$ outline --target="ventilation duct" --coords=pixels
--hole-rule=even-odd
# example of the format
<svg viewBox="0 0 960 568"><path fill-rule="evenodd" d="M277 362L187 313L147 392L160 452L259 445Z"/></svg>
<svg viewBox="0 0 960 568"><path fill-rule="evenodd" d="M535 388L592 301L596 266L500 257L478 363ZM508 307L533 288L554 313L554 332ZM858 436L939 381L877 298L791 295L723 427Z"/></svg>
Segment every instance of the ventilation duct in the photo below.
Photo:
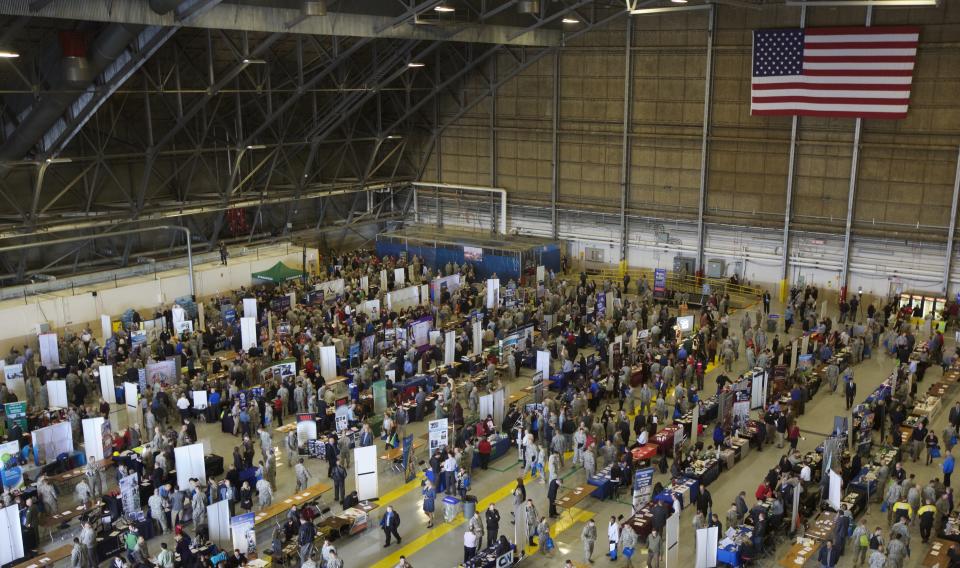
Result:
<svg viewBox="0 0 960 568"><path fill-rule="evenodd" d="M62 42L65 38L61 34L61 48L67 47L63 53L64 57L59 63L60 69L50 75L50 89L32 107L26 110L20 118L21 122L4 145L0 149L0 161L20 160L25 157L64 113L68 107L77 97L76 91L85 89L91 81L116 60L145 27L140 25L115 23L109 25L99 34L90 47L89 58L85 57L87 51L85 42L68 35L66 45ZM184 0L150 0L149 5L152 10L161 14L171 11ZM0 172L0 178L8 171L4 167ZM77 56L78 51L84 56Z"/></svg>
<svg viewBox="0 0 960 568"><path fill-rule="evenodd" d="M75 31L61 31L59 35L59 42L63 56L62 65L62 79L69 85L75 85L91 81L93 77L91 67L87 58L87 49L86 40L82 33Z"/></svg>

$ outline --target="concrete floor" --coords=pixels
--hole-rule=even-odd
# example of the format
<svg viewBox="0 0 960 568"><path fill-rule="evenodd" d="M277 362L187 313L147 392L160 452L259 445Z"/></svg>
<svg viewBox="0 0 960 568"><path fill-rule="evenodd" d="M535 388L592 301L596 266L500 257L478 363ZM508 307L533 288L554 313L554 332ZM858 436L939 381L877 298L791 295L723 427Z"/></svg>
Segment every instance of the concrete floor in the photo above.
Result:
<svg viewBox="0 0 960 568"><path fill-rule="evenodd" d="M442 523L442 505L437 501L437 526L426 530L426 517L422 512L419 480L404 485L401 475L381 468L379 479L381 505L392 504L401 516L400 533L404 544L383 549L383 533L376 528L334 543L347 567L392 568L402 553L416 567L454 568L462 559L462 539L465 526L460 516L451 523ZM596 519L599 537L594 557L597 565L625 565L622 556L615 564L603 557L606 525L611 515L630 515L630 508L623 496L622 503L588 498L570 515L565 514L550 526L557 548L551 558L535 557L523 565L561 566L567 558L578 564L583 560L580 532L583 523L591 514ZM713 496L714 508L721 517L740 490L747 491L749 505L753 502L752 495L768 469L775 466L783 451L771 446L762 452L752 451L730 471L725 471L709 488ZM493 501L502 514L501 531L512 538L514 526L510 524L511 493L520 469L515 449L493 463L488 471L474 470L472 493L480 499L480 510ZM815 449L832 425L834 416L846 414L841 390L832 395L822 388L807 407L799 423L804 436L799 445L801 452ZM873 356L855 367L859 401L889 375L895 364L894 360L875 351ZM238 439L220 432L219 425L198 425L198 433L205 446L228 460ZM695 546L692 524L694 509L690 506L681 513L679 567L693 567ZM276 500L292 495L295 485L291 467L284 463L278 468ZM922 460L904 465L908 473L915 473L922 484L939 474L939 460L925 467ZM542 513L547 511L546 487L538 482L527 483L528 494ZM569 459L562 472L567 488L586 482L582 468L571 468ZM915 527L912 543L915 552L905 566L919 566L926 550ZM867 525L888 527L878 504L871 504L867 514ZM326 481L326 463L312 459L308 464L315 481ZM521 377L505 386L511 392L526 386L531 372L526 368ZM761 562L759 566L775 566L788 547L786 542L770 558ZM942 411L932 422L933 430L939 435L946 423L947 413ZM72 527L56 537L51 546L58 546L79 530ZM269 545L269 530L257 534L261 550ZM412 425L412 431L418 439L426 430L426 422ZM926 384L934 382L941 372L934 368L928 372ZM838 566L853 566L852 555L848 551ZM731 330L739 330L741 312L732 317ZM635 559L634 566L646 566L646 556L641 552ZM159 538L149 542L151 555L159 551ZM733 371L744 372L746 364L742 356ZM708 376L706 384L711 385L719 371L715 369ZM667 483L669 476L657 473L654 480ZM126 412L114 415L123 425L126 421ZM353 487L352 469L346 485L349 492ZM422 448L416 458L427 459ZM281 437L275 433L275 443L280 446ZM373 512L376 520L384 509ZM954 342L950 338L947 348L952 349ZM163 538L169 542L173 539L168 535ZM773 312L782 308L774 304Z"/></svg>

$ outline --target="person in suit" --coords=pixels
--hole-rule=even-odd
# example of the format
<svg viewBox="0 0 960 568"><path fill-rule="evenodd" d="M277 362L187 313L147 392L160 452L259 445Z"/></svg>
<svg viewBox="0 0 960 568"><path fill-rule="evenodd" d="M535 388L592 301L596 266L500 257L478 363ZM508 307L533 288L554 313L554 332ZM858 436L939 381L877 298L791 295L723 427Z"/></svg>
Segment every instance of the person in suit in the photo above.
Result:
<svg viewBox="0 0 960 568"><path fill-rule="evenodd" d="M391 542L391 536L396 539L397 544L401 544L402 540L398 532L398 528L400 524L400 517L394 510L392 506L387 506L386 512L382 518L380 524L386 538L384 548L390 546Z"/></svg>
<svg viewBox="0 0 960 568"><path fill-rule="evenodd" d="M556 500L558 496L559 489L563 486L563 480L559 478L551 480L548 490L547 496L549 504L549 516L552 518L557 517L558 513L556 507Z"/></svg>

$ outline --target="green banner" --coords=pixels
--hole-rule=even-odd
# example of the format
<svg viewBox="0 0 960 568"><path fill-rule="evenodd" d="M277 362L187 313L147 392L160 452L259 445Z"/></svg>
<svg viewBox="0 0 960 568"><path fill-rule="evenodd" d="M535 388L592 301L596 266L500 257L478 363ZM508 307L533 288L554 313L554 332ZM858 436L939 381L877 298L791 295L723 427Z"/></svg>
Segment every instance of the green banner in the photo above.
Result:
<svg viewBox="0 0 960 568"><path fill-rule="evenodd" d="M387 400L386 381L383 380L372 382L373 402L375 414L381 415L387 410Z"/></svg>

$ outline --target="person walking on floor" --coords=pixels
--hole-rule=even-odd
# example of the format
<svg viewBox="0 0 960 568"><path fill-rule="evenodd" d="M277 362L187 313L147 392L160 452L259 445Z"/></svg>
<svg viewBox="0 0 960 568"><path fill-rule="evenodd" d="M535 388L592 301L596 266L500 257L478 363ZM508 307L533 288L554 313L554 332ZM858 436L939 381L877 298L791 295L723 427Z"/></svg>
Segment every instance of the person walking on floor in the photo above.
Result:
<svg viewBox="0 0 960 568"><path fill-rule="evenodd" d="M955 464L955 459L952 453L952 450L948 450L943 462L942 468L944 479L943 481L944 487L950 487L951 479Z"/></svg>
<svg viewBox="0 0 960 568"><path fill-rule="evenodd" d="M661 565L660 560L661 556L662 540L656 529L653 529L647 539L648 557L648 568L660 568Z"/></svg>
<svg viewBox="0 0 960 568"><path fill-rule="evenodd" d="M478 537L469 527L464 533L463 541L464 551L464 564L466 564L475 557L477 550Z"/></svg>
<svg viewBox="0 0 960 568"><path fill-rule="evenodd" d="M615 517L611 515L608 527L609 557L611 561L616 561L618 553L618 549L620 537L620 528Z"/></svg>
<svg viewBox="0 0 960 568"><path fill-rule="evenodd" d="M380 524L382 529L385 534L386 540L384 548L389 547L391 543L391 536L396 539L397 544L401 544L402 540L398 532L398 528L400 524L400 516L394 511L393 507L388 505L386 512L381 519Z"/></svg>
<svg viewBox="0 0 960 568"><path fill-rule="evenodd" d="M595 523L595 521L591 518L584 526L581 533L581 539L584 549L584 561L591 564L594 563L592 556L594 551L597 534Z"/></svg>
<svg viewBox="0 0 960 568"><path fill-rule="evenodd" d="M494 503L490 503L485 514L487 538L487 547L489 548L493 546L497 539L499 533L500 513L496 508Z"/></svg>
<svg viewBox="0 0 960 568"><path fill-rule="evenodd" d="M423 496L423 502L422 506L423 512L427 515L428 519L427 529L432 528L434 523L435 502L436 496L436 491L432 483L428 479L422 492Z"/></svg>
<svg viewBox="0 0 960 568"><path fill-rule="evenodd" d="M229 254L225 243L221 241L219 244L219 252L222 265L227 266L228 253Z"/></svg>

